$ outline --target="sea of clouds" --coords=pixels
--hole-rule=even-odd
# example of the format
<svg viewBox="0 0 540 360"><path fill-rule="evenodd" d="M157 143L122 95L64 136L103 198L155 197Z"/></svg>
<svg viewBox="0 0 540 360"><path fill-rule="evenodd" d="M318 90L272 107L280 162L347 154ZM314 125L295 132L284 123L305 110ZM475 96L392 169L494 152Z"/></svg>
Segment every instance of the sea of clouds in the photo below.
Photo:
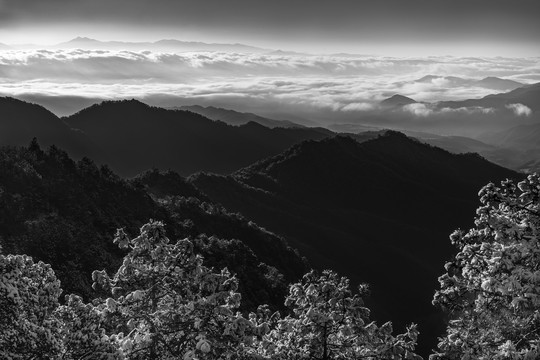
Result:
<svg viewBox="0 0 540 360"><path fill-rule="evenodd" d="M528 84L540 81L540 58L498 58L444 57L406 58L359 55L316 55L280 53L258 54L207 52L167 53L148 51L129 51L62 49L58 50L12 50L0 51L0 95L20 97L76 97L92 99L118 99L122 98L161 99L169 106L198 103L208 105L220 105L241 110L256 110L265 113L264 105L302 114L312 114L321 110L337 113L357 113L375 110L381 100L397 93L422 102L430 102L478 98L498 91L486 87L466 85L444 78L450 76L476 80L493 76ZM403 109L411 114L421 117L432 114L435 110L425 104L413 104ZM490 109L446 109L445 111L463 111L489 113ZM517 105L510 109L519 115L528 115L527 110ZM437 75L429 81L417 81L427 75Z"/></svg>

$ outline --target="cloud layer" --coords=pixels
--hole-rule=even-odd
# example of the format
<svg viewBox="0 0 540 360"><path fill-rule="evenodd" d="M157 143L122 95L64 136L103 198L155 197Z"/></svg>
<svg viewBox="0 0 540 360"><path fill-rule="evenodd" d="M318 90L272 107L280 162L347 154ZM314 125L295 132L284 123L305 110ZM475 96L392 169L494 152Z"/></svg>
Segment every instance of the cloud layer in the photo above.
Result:
<svg viewBox="0 0 540 360"><path fill-rule="evenodd" d="M500 77L526 83L536 82L540 74L540 58L468 58L446 57L412 58L378 57L355 55L320 56L295 54L248 54L209 52L165 53L147 51L73 50L16 50L0 51L0 94L8 96L73 96L96 99L136 98L147 99L168 99L167 105L181 105L188 101L192 103L223 105L241 110L262 110L249 108L250 104L261 104L310 117L325 116L334 113L353 114L369 112L377 108L379 101L395 94L401 94L422 102L430 102L481 97L496 91L476 81L486 77ZM412 104L403 110L422 118L435 112L490 113L489 109L435 109L423 104ZM510 108L516 115L527 116L531 113L520 104L514 104Z"/></svg>

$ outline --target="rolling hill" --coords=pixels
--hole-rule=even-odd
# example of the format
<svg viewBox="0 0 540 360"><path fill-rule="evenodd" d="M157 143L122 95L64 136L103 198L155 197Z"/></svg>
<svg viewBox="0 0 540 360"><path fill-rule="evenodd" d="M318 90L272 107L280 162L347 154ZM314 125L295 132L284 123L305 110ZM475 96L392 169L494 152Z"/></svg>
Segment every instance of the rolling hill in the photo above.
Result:
<svg viewBox="0 0 540 360"><path fill-rule="evenodd" d="M322 139L334 134L328 130L307 128L280 128L270 129L254 122L239 126L231 126L219 121L213 121L202 116L188 111L170 110L150 106L135 100L105 102L92 106L64 119L70 127L80 130L96 144L101 155L95 158L98 162L109 164L112 168L123 176L133 176L149 168L172 169L183 175L191 174L198 171L208 171L220 173L229 173L268 156L274 155L295 144L308 139Z"/></svg>

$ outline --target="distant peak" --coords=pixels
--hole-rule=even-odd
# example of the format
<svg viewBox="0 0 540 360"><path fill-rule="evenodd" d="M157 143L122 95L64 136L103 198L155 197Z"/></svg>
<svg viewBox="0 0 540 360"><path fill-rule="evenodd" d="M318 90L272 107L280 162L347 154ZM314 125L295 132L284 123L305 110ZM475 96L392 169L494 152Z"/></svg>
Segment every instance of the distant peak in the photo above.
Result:
<svg viewBox="0 0 540 360"><path fill-rule="evenodd" d="M395 138L406 139L410 139L407 135L401 132L393 130L385 130L383 133L379 134L379 137Z"/></svg>
<svg viewBox="0 0 540 360"><path fill-rule="evenodd" d="M422 78L415 80L418 82L429 82L433 80L434 79L441 78L441 76L439 76L430 74L425 76L422 77Z"/></svg>
<svg viewBox="0 0 540 360"><path fill-rule="evenodd" d="M505 82L509 83L520 84L520 83L513 80L500 78L498 77L488 76L490 77L486 77L480 80L480 82Z"/></svg>
<svg viewBox="0 0 540 360"><path fill-rule="evenodd" d="M99 41L91 38L85 37L80 37L80 36L68 41L71 42L97 42Z"/></svg>
<svg viewBox="0 0 540 360"><path fill-rule="evenodd" d="M96 103L88 107L83 109L75 114L74 115L91 111L108 111L112 109L116 109L120 108L124 109L143 108L149 108L150 106L138 100L134 99L124 100L106 100L99 103Z"/></svg>
<svg viewBox="0 0 540 360"><path fill-rule="evenodd" d="M248 122L240 126L244 128L259 129L267 129L265 126L258 123L254 121L248 121Z"/></svg>
<svg viewBox="0 0 540 360"><path fill-rule="evenodd" d="M489 76L482 79L483 80L502 80L502 79L497 77L491 76Z"/></svg>
<svg viewBox="0 0 540 360"><path fill-rule="evenodd" d="M405 96L398 94L396 94L384 100L379 103L383 106L401 106L413 103L417 103L416 102L415 100Z"/></svg>

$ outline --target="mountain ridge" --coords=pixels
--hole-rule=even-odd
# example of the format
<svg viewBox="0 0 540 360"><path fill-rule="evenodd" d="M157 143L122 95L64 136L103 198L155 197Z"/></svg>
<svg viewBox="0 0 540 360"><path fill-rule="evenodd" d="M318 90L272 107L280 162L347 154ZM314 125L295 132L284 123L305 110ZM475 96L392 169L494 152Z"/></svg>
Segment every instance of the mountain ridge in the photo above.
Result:
<svg viewBox="0 0 540 360"><path fill-rule="evenodd" d="M101 102L62 119L72 128L79 129L95 142L103 155L98 160L109 164L123 175L132 176L151 167L170 168L184 175L204 170L221 173L228 173L267 156L278 153L293 144L308 139L321 139L334 133L320 129L300 128L278 128L270 129L253 122L238 126L230 126L223 122L211 120L201 115L181 110L171 110L150 106L137 100Z"/></svg>
<svg viewBox="0 0 540 360"><path fill-rule="evenodd" d="M425 336L421 346L426 354L436 343L436 337L443 327L440 315L429 304L444 262L450 257L452 250L448 237L453 230L469 226L474 216L479 189L488 182L521 177L519 174L491 163L476 154L457 155L412 139L398 132L389 131L376 138L360 143L347 136L338 136L317 141L304 141L273 157L267 158L227 176L216 176L206 173L194 174L187 179L214 201L255 221L262 226L283 236L318 268L331 268L351 278L354 283L365 282L371 284L374 315L380 322L392 318L398 328L412 321L420 324L420 330ZM398 275L404 272L417 283L404 282Z"/></svg>
<svg viewBox="0 0 540 360"><path fill-rule="evenodd" d="M155 41L141 42L117 41L102 41L91 38L79 36L70 40L54 45L53 48L61 49L66 48L100 49L135 50L141 51L144 50L156 50L179 51L183 52L192 51L215 51L234 52L257 53L263 53L271 51L271 50L238 43L231 44L225 43L209 43L194 41L185 41L174 39L163 39Z"/></svg>
<svg viewBox="0 0 540 360"><path fill-rule="evenodd" d="M436 103L437 106L441 108L445 107L452 108L477 107L501 109L505 109L509 105L518 103L529 107L531 110L536 111L540 110L540 102L537 100L540 99L540 83L525 85L508 92L493 94L488 95L478 99L470 99L458 101L441 101Z"/></svg>
<svg viewBox="0 0 540 360"><path fill-rule="evenodd" d="M190 111L204 116L212 120L219 120L231 125L236 126L245 124L251 121L256 122L268 128L281 127L303 127L305 126L286 120L278 120L266 118L253 113L245 112L239 112L234 110L210 106L205 107L198 105L187 105L185 106L173 107L173 109Z"/></svg>
<svg viewBox="0 0 540 360"><path fill-rule="evenodd" d="M475 86L493 90L506 91L510 91L526 85L526 84L511 80L498 77L490 76L479 79L469 78L465 78L454 76L432 75L430 74L416 80L414 82L429 83L437 80L441 80L445 82L448 82L455 86L468 86L470 87Z"/></svg>

